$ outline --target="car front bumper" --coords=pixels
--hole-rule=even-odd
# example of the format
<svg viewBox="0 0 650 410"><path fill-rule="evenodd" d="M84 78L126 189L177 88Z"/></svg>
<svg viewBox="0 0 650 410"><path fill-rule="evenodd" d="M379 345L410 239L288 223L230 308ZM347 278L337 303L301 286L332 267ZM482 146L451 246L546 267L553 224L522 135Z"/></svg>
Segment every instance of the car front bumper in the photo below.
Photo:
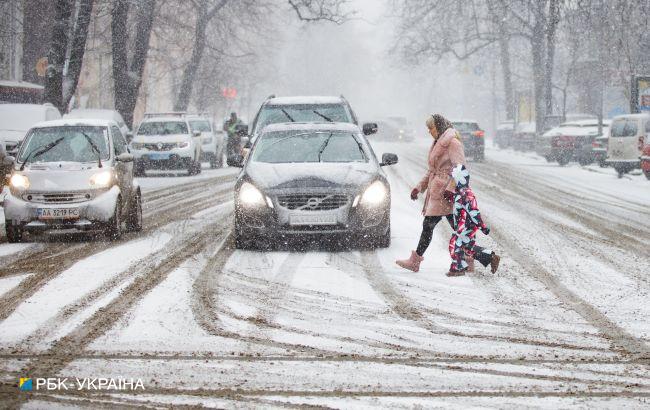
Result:
<svg viewBox="0 0 650 410"><path fill-rule="evenodd" d="M179 148L166 151L132 150L136 164L145 169L183 169L188 167L194 159L194 148L191 147L181 149Z"/></svg>
<svg viewBox="0 0 650 410"><path fill-rule="evenodd" d="M54 229L94 230L104 226L110 221L114 214L120 190L117 186L113 187L89 200L83 202L62 204L31 202L16 196L9 192L4 201L5 223L19 226L29 231L42 231ZM39 219L38 209L77 209L80 217L73 219Z"/></svg>

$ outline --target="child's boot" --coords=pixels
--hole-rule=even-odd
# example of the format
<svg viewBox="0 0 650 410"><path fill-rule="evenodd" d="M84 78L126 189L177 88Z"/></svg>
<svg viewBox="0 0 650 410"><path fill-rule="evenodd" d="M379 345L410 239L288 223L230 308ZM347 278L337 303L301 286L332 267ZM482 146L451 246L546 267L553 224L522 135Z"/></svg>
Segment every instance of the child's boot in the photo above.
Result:
<svg viewBox="0 0 650 410"><path fill-rule="evenodd" d="M424 258L416 253L415 251L411 251L411 255L408 259L402 260L396 260L396 264L402 268L410 270L414 272L418 272L420 264Z"/></svg>

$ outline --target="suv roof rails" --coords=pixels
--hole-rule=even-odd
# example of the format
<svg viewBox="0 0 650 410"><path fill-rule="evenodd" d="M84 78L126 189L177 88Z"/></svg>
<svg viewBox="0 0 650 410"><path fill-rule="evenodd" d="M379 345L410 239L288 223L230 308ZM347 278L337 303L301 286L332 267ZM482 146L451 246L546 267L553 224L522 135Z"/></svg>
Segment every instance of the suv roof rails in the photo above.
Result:
<svg viewBox="0 0 650 410"><path fill-rule="evenodd" d="M175 111L171 112L164 112L146 113L144 114L144 118L150 118L166 116L175 116L182 117L187 115L187 112L183 111Z"/></svg>

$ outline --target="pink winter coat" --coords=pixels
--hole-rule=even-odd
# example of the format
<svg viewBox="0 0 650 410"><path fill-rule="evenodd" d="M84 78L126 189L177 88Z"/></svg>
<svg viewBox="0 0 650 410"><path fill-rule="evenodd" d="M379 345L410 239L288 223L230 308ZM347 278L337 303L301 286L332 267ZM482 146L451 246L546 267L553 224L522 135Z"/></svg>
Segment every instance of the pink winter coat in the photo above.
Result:
<svg viewBox="0 0 650 410"><path fill-rule="evenodd" d="M449 182L451 169L457 164L461 164L465 165L465 159L462 141L460 140L460 136L454 128L448 128L431 147L428 154L428 169L424 176L416 187L420 192L426 194L422 212L424 216L440 216L452 214L452 204L442 197L444 192Z"/></svg>

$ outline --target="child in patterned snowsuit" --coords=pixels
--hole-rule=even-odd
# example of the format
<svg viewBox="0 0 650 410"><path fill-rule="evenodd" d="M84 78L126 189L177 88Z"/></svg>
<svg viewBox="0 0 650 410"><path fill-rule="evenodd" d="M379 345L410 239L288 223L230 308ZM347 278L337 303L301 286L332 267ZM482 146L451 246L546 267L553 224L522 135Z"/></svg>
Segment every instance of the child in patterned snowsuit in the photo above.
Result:
<svg viewBox="0 0 650 410"><path fill-rule="evenodd" d="M498 257L491 251L475 245L475 236L479 228L485 235L489 234L489 229L483 220L477 205L476 199L472 190L469 186L469 173L463 164L458 164L452 171L451 177L455 183L455 191L453 197L453 212L454 232L449 243L449 249L452 261L448 276L463 276L470 266L466 260L472 261L470 271L473 270L473 260L475 259L485 266L492 265L492 273L496 271L495 262L498 267Z"/></svg>

